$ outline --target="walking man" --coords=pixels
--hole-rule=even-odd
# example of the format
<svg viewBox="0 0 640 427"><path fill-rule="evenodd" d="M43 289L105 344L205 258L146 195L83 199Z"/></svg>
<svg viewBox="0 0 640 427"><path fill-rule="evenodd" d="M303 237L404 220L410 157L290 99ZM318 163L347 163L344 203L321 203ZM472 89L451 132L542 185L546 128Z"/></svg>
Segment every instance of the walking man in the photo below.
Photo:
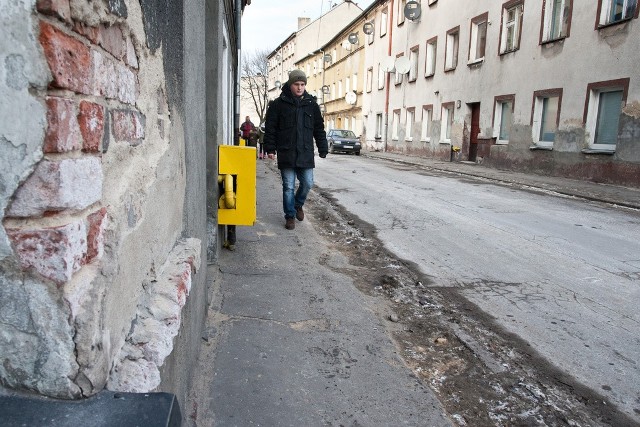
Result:
<svg viewBox="0 0 640 427"><path fill-rule="evenodd" d="M266 115L264 142L266 151L270 159L274 159L277 152L278 167L281 173L283 190L283 206L285 221L285 228L291 230L295 228L295 218L302 222L304 218L303 206L309 192L313 185L314 151L314 138L321 158L326 158L328 147L322 114L315 98L306 92L307 77L302 70L293 70L289 75L289 80L284 86L279 97L272 101ZM299 184L296 192L295 188L295 181L297 177Z"/></svg>

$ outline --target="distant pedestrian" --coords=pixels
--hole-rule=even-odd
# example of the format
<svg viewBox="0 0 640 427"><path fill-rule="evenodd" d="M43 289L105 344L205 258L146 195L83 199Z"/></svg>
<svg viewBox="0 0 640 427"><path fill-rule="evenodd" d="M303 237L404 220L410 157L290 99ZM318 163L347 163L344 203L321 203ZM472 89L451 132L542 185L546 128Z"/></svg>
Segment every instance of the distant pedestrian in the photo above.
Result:
<svg viewBox="0 0 640 427"><path fill-rule="evenodd" d="M321 158L325 158L328 152L328 147L322 114L315 98L305 91L307 77L302 70L293 70L289 75L289 80L284 86L279 97L273 100L266 114L264 142L265 149L270 159L274 159L277 152L278 167L281 173L283 190L283 207L285 219L285 228L291 230L295 228L295 217L301 222L304 218L303 206L309 192L313 185L314 151L314 140ZM299 182L296 192L295 184L296 176Z"/></svg>
<svg viewBox="0 0 640 427"><path fill-rule="evenodd" d="M247 145L251 145L251 140L253 136L255 141L255 132L256 128L254 124L250 121L250 116L246 116L245 120L240 127L241 137L246 141Z"/></svg>

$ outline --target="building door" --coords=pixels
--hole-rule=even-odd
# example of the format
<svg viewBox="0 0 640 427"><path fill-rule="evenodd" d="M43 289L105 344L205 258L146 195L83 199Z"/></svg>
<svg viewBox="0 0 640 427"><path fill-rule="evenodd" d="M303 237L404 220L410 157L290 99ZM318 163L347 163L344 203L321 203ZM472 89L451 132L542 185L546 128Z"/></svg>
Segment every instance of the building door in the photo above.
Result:
<svg viewBox="0 0 640 427"><path fill-rule="evenodd" d="M471 103L473 104L468 104L471 109L471 120L469 142L470 142L468 160L471 161L476 161L478 149L478 136L480 132L480 103Z"/></svg>

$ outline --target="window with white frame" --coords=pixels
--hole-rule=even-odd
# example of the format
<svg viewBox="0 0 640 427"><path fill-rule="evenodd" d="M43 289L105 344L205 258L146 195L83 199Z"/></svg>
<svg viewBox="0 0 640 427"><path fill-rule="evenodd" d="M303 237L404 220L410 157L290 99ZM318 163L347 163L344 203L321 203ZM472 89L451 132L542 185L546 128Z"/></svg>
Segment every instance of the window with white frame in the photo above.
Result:
<svg viewBox="0 0 640 427"><path fill-rule="evenodd" d="M346 77L345 80L345 94L349 92L350 92L351 87L350 77Z"/></svg>
<svg viewBox="0 0 640 427"><path fill-rule="evenodd" d="M393 111L392 130L392 139L394 140L398 140L399 136L400 113L400 110L395 110Z"/></svg>
<svg viewBox="0 0 640 427"><path fill-rule="evenodd" d="M405 19L404 12L407 1L405 0L401 0L397 2L397 25L400 25L404 23Z"/></svg>
<svg viewBox="0 0 640 427"><path fill-rule="evenodd" d="M331 89L331 99L334 100L336 99L336 85L337 84L333 83Z"/></svg>
<svg viewBox="0 0 640 427"><path fill-rule="evenodd" d="M459 26L458 26L449 30L446 35L445 54L445 71L454 70L457 66L458 59L459 39Z"/></svg>
<svg viewBox="0 0 640 427"><path fill-rule="evenodd" d="M512 123L515 95L503 95L494 97L494 112L493 135L497 144L507 144L509 141L509 135Z"/></svg>
<svg viewBox="0 0 640 427"><path fill-rule="evenodd" d="M599 20L599 25L602 26L612 24L637 17L638 0L599 0L599 5L598 5L600 13Z"/></svg>
<svg viewBox="0 0 640 427"><path fill-rule="evenodd" d="M367 69L366 86L366 90L367 92L371 92L372 90L373 84L373 69L372 67Z"/></svg>
<svg viewBox="0 0 640 427"><path fill-rule="evenodd" d="M524 1L520 0L518 1L510 1L503 4L502 13L502 23L501 28L500 51L501 54L511 52L516 50L519 48L520 38L523 16L523 11Z"/></svg>
<svg viewBox="0 0 640 427"><path fill-rule="evenodd" d="M418 72L418 62L419 46L414 46L416 47L411 48L409 57L410 65L408 80L410 82L416 81Z"/></svg>
<svg viewBox="0 0 640 427"><path fill-rule="evenodd" d="M441 132L441 142L447 143L451 143L451 133L454 120L454 102L448 102L442 104L442 109Z"/></svg>
<svg viewBox="0 0 640 427"><path fill-rule="evenodd" d="M415 120L415 108L411 107L406 109L406 113L405 136L405 140L408 141L412 141L413 137L413 128Z"/></svg>
<svg viewBox="0 0 640 427"><path fill-rule="evenodd" d="M352 116L351 121L351 130L355 133L357 134L358 133L357 130L356 125L357 127L357 120L355 116Z"/></svg>
<svg viewBox="0 0 640 427"><path fill-rule="evenodd" d="M358 82L357 73L354 73L352 79L352 90L356 92L358 91Z"/></svg>
<svg viewBox="0 0 640 427"><path fill-rule="evenodd" d="M376 116L375 138L382 138L383 126L383 117L382 113L377 113Z"/></svg>
<svg viewBox="0 0 640 427"><path fill-rule="evenodd" d="M421 141L429 142L430 140L432 113L433 108L432 105L425 105L422 109L421 135Z"/></svg>
<svg viewBox="0 0 640 427"><path fill-rule="evenodd" d="M540 147L552 147L554 142L559 123L560 112L562 93L562 89L552 89L534 92L533 118L532 125L532 138L535 144Z"/></svg>
<svg viewBox="0 0 640 427"><path fill-rule="evenodd" d="M435 75L436 65L437 41L437 37L434 37L426 42L426 52L425 73L425 77L429 77Z"/></svg>
<svg viewBox="0 0 640 427"><path fill-rule="evenodd" d="M385 7L381 10L380 23L379 29L380 37L381 37L385 36L387 32L388 18L388 12L387 7Z"/></svg>
<svg viewBox="0 0 640 427"><path fill-rule="evenodd" d="M377 86L379 90L384 89L385 81L386 74L382 66L379 62L378 67L378 86Z"/></svg>
<svg viewBox="0 0 640 427"><path fill-rule="evenodd" d="M396 70L395 75L395 85L398 85L402 83L404 74ZM396 60L397 62L398 58L404 57L404 54L400 54L396 56Z"/></svg>
<svg viewBox="0 0 640 427"><path fill-rule="evenodd" d="M337 50L335 47L332 52L332 59L331 63L334 64L336 63L337 59Z"/></svg>
<svg viewBox="0 0 640 427"><path fill-rule="evenodd" d="M587 90L587 109L585 115L585 129L587 133L587 140L590 148L593 149L615 150L618 137L618 130L619 120L623 106L626 102L626 97L630 79L624 79L608 81L589 84Z"/></svg>
<svg viewBox="0 0 640 427"><path fill-rule="evenodd" d="M469 63L474 63L482 61L485 55L488 17L488 12L476 17L471 20L469 52L469 58L468 56Z"/></svg>
<svg viewBox="0 0 640 427"><path fill-rule="evenodd" d="M543 0L542 38L541 42L546 42L569 37L569 26L573 0Z"/></svg>

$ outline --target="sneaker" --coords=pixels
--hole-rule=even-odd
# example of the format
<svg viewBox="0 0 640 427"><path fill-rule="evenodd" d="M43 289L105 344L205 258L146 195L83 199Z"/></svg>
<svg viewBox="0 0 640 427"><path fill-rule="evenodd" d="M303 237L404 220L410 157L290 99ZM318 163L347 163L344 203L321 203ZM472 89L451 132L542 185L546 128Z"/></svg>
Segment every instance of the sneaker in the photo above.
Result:
<svg viewBox="0 0 640 427"><path fill-rule="evenodd" d="M291 230L295 229L295 223L294 218L286 218L285 228L289 230Z"/></svg>
<svg viewBox="0 0 640 427"><path fill-rule="evenodd" d="M303 221L304 219L304 212L302 207L296 207L296 217L299 221Z"/></svg>

